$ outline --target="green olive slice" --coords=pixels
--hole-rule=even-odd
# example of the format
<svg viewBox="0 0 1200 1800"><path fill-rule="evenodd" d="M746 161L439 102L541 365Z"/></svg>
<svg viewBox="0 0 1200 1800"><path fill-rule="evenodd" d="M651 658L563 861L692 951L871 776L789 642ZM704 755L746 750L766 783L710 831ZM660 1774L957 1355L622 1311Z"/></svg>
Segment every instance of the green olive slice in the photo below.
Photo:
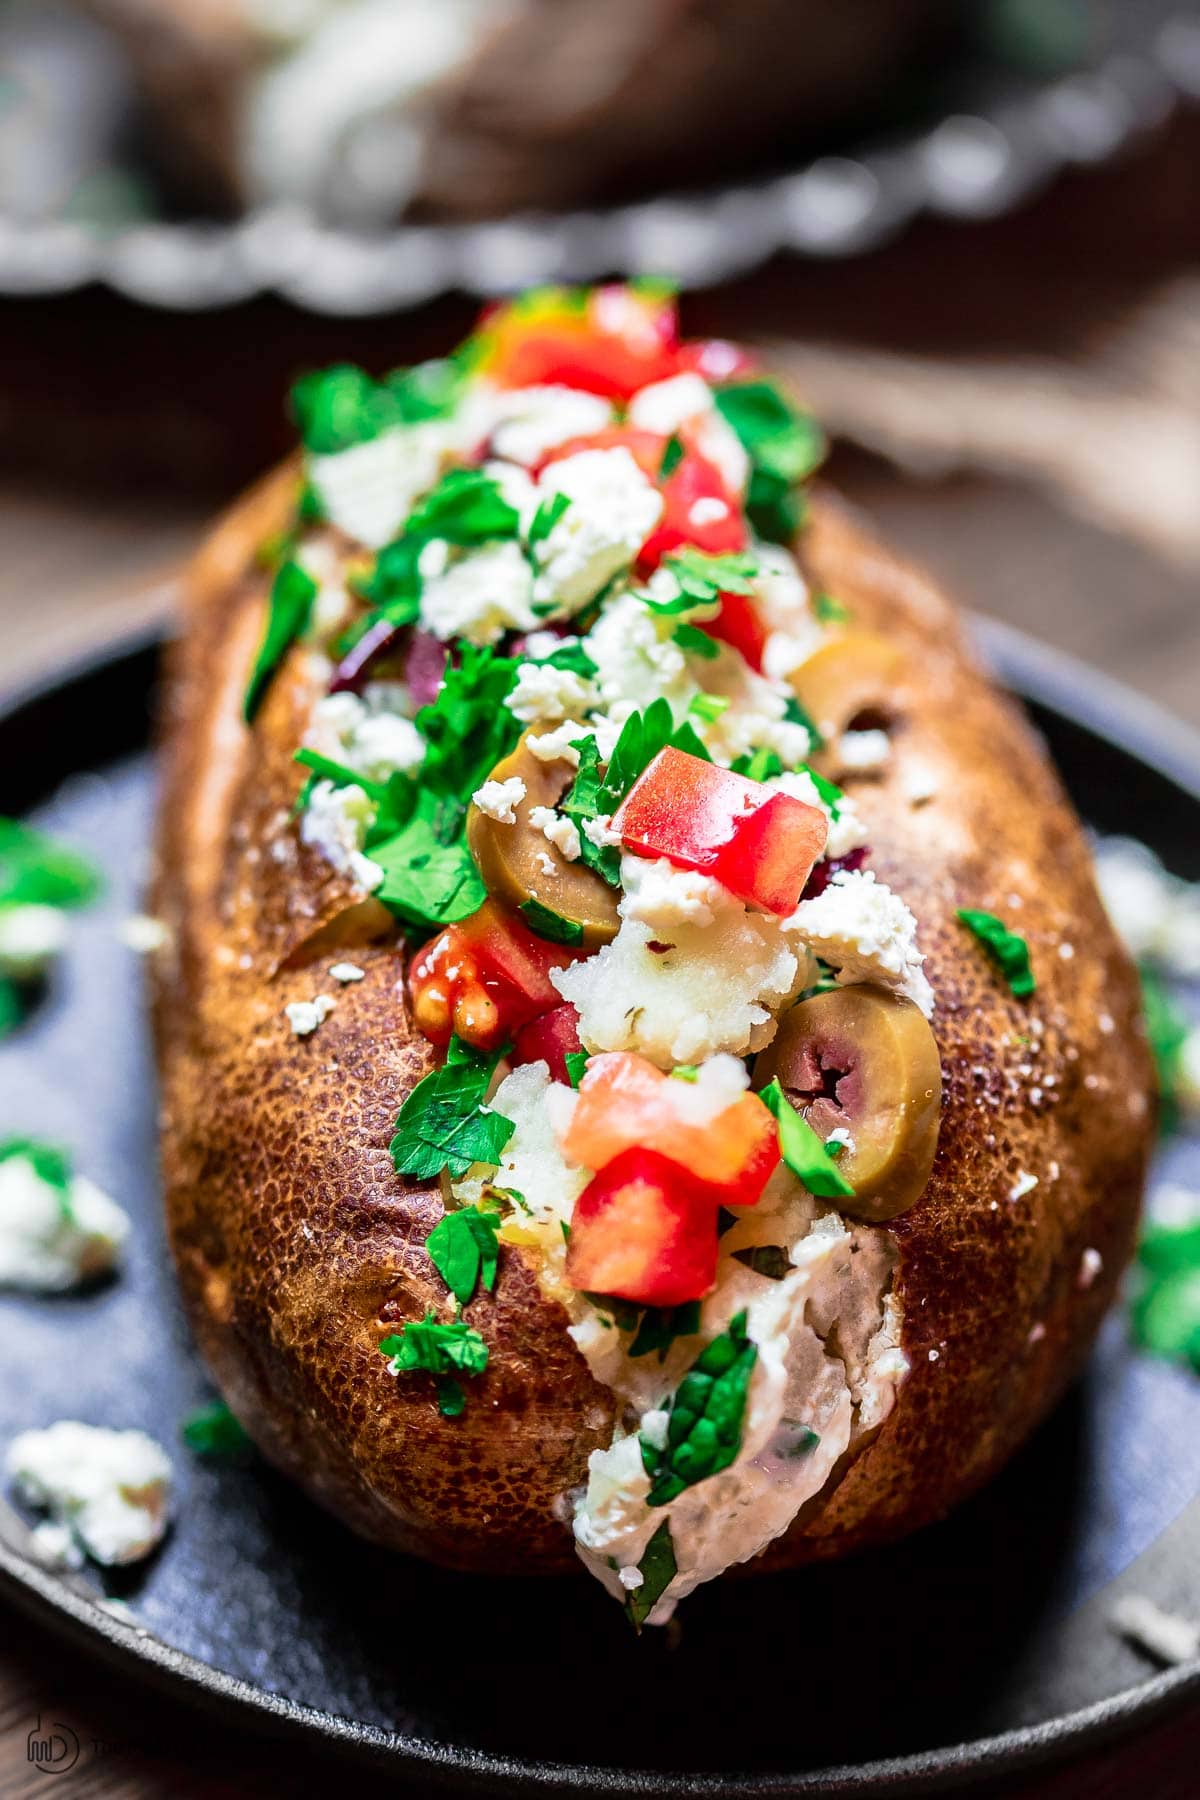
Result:
<svg viewBox="0 0 1200 1800"><path fill-rule="evenodd" d="M487 889L498 901L516 911L530 900L583 927L582 947L592 950L610 942L619 929L618 892L580 860L568 860L529 819L533 808L553 808L573 781L574 769L568 760L542 761L528 748L528 731L510 754L493 768L490 779L499 783L518 776L525 786L524 797L514 806L515 823L498 822L472 804L467 817L467 844Z"/></svg>
<svg viewBox="0 0 1200 1800"><path fill-rule="evenodd" d="M885 637L866 631L850 630L826 640L789 678L797 698L826 740L834 741L850 727L891 723L897 715L895 694L902 681L904 662L901 652Z"/></svg>
<svg viewBox="0 0 1200 1800"><path fill-rule="evenodd" d="M788 1098L824 1141L839 1127L849 1134L849 1145L838 1158L838 1169L854 1189L854 1197L839 1203L847 1214L877 1223L894 1218L917 1202L929 1179L938 1139L941 1093L940 1057L930 1025L914 1002L869 985L855 985L823 992L802 1001L784 1016L774 1041L757 1059L754 1084L761 1088L776 1076Z"/></svg>

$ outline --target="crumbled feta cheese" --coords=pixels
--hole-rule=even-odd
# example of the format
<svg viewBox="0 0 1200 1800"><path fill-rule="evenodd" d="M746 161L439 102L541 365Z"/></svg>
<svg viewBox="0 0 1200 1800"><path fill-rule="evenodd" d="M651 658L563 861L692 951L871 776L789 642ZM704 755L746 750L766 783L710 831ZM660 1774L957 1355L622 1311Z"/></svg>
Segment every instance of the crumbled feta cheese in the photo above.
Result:
<svg viewBox="0 0 1200 1800"><path fill-rule="evenodd" d="M331 1013L336 1005L332 996L323 993L315 996L313 1000L289 1003L284 1009L293 1034L297 1036L310 1036Z"/></svg>
<svg viewBox="0 0 1200 1800"><path fill-rule="evenodd" d="M498 823L512 824L516 822L516 807L526 797L527 789L524 780L517 775L501 781L487 780L474 792L472 799L478 810Z"/></svg>
<svg viewBox="0 0 1200 1800"><path fill-rule="evenodd" d="M30 1548L40 1566L56 1572L77 1571L83 1568L85 1561L84 1553L65 1525L47 1519L38 1524L31 1533Z"/></svg>
<svg viewBox="0 0 1200 1800"><path fill-rule="evenodd" d="M631 426L668 437L686 423L712 410L714 403L713 394L707 383L697 374L687 372L643 387L629 400L628 421Z"/></svg>
<svg viewBox="0 0 1200 1800"><path fill-rule="evenodd" d="M526 748L541 762L565 761L573 767L579 767L579 752L572 745L590 735L590 727L571 718L552 731L528 736L525 740Z"/></svg>
<svg viewBox="0 0 1200 1800"><path fill-rule="evenodd" d="M1101 1253L1093 1247L1087 1247L1083 1251L1077 1276L1077 1286L1084 1291L1092 1287L1103 1268L1103 1259Z"/></svg>
<svg viewBox="0 0 1200 1800"><path fill-rule="evenodd" d="M622 1587L629 1592L635 1591L644 1584L644 1577L640 1569L635 1566L626 1566L618 1569L618 1578Z"/></svg>
<svg viewBox="0 0 1200 1800"><path fill-rule="evenodd" d="M124 919L118 928L120 939L129 949L139 954L150 954L166 947L171 942L171 931L164 920L145 914L133 914Z"/></svg>
<svg viewBox="0 0 1200 1800"><path fill-rule="evenodd" d="M529 564L518 541L503 539L460 554L442 572L423 582L420 615L422 624L445 642L460 636L478 645L494 643L507 629L526 631L534 626L532 578Z"/></svg>
<svg viewBox="0 0 1200 1800"><path fill-rule="evenodd" d="M571 820L557 813L553 808L537 806L530 809L529 820L534 828L541 831L544 837L569 861L577 860L581 853L581 843L578 829Z"/></svg>
<svg viewBox="0 0 1200 1800"><path fill-rule="evenodd" d="M69 933L68 917L59 907L30 903L0 906L0 975L19 981L33 980L43 975L65 947Z"/></svg>
<svg viewBox="0 0 1200 1800"><path fill-rule="evenodd" d="M721 883L700 873L676 868L666 858L652 859L627 853L621 859L621 881L624 892L618 908L622 918L638 920L652 928L658 935L668 934L678 925L710 925L719 911L740 904Z"/></svg>
<svg viewBox="0 0 1200 1800"><path fill-rule="evenodd" d="M613 416L611 404L601 397L558 384L503 391L495 401L500 418L492 433L492 446L497 456L529 467L541 461L548 451L573 438L590 436L606 428Z"/></svg>
<svg viewBox="0 0 1200 1800"><path fill-rule="evenodd" d="M319 851L336 871L350 875L368 894L380 885L384 877L382 868L362 854L366 833L375 816L375 806L364 790L353 784L338 786L327 780L320 780L313 788L301 819L300 832L302 841Z"/></svg>
<svg viewBox="0 0 1200 1800"><path fill-rule="evenodd" d="M386 781L393 773L410 771L418 767L424 759L426 747L421 734L410 720L393 713L379 713L364 720L355 732L353 746L355 771L374 781Z"/></svg>
<svg viewBox="0 0 1200 1800"><path fill-rule="evenodd" d="M1035 1189L1039 1185L1038 1177L1022 1170L1018 1176L1008 1195L1010 1202L1016 1202Z"/></svg>
<svg viewBox="0 0 1200 1800"><path fill-rule="evenodd" d="M538 851L534 857L540 870L544 875L552 877L557 873L557 865L547 852Z"/></svg>
<svg viewBox="0 0 1200 1800"><path fill-rule="evenodd" d="M519 665L515 686L506 701L509 710L524 724L554 724L569 716L582 714L590 708L595 698L591 684L577 673L549 665L526 662Z"/></svg>
<svg viewBox="0 0 1200 1800"><path fill-rule="evenodd" d="M613 829L611 815L601 814L583 822L583 835L598 849L619 846L622 841L620 833Z"/></svg>
<svg viewBox="0 0 1200 1800"><path fill-rule="evenodd" d="M588 1179L587 1172L569 1168L561 1154L554 1122L563 1125L552 1102L565 1100L570 1107L576 1096L550 1080L547 1063L538 1061L516 1067L499 1085L489 1101L490 1109L512 1122L514 1129L494 1173L477 1164L452 1186L455 1196L468 1203L478 1200L486 1182L521 1193L530 1211L522 1216L522 1223L531 1218L535 1227L547 1227L545 1247L560 1257L564 1247L560 1222L569 1222L576 1201Z"/></svg>
<svg viewBox="0 0 1200 1800"><path fill-rule="evenodd" d="M402 683L372 683L362 698L348 692L324 696L312 708L304 746L341 763L372 781L386 781L393 773L409 771L419 766L425 755L425 743L414 724L400 710L407 704L407 695Z"/></svg>
<svg viewBox="0 0 1200 1800"><path fill-rule="evenodd" d="M535 549L539 572L534 585L534 598L540 607L553 607L559 615L568 615L586 604L616 575L628 567L661 515L664 500L625 448L583 451L550 464L543 473L539 485L543 497L562 492L571 503L548 535Z"/></svg>
<svg viewBox="0 0 1200 1800"><path fill-rule="evenodd" d="M365 978L365 971L357 965L350 962L339 962L331 966L329 972L331 979L343 984L347 984L359 982Z"/></svg>
<svg viewBox="0 0 1200 1800"><path fill-rule="evenodd" d="M1109 1611L1109 1622L1115 1631L1164 1664L1175 1665L1192 1661L1200 1652L1200 1626L1163 1610L1147 1597L1136 1593L1119 1596Z"/></svg>
<svg viewBox="0 0 1200 1800"><path fill-rule="evenodd" d="M393 538L418 500L434 486L454 455L454 434L444 421L427 421L387 432L374 439L330 455L308 455L307 473L329 522L371 549L380 549Z"/></svg>
<svg viewBox="0 0 1200 1800"><path fill-rule="evenodd" d="M840 859L868 843L867 829L848 796L843 796L834 806L824 800L809 774L802 770L769 779L764 785L773 790L783 792L823 811L828 821L828 832L824 853L827 858Z"/></svg>
<svg viewBox="0 0 1200 1800"><path fill-rule="evenodd" d="M103 1565L125 1565L147 1556L162 1539L167 1525L172 1471L164 1451L152 1438L137 1430L119 1431L61 1420L47 1429L26 1431L15 1438L7 1451L6 1472L22 1501L49 1512L53 1521L67 1528L82 1550Z"/></svg>
<svg viewBox="0 0 1200 1800"><path fill-rule="evenodd" d="M724 1050L740 1056L769 1042L775 1031L774 1013L804 985L808 963L784 944L777 923L734 904L715 913L712 923L673 926L666 950L655 928L636 918L625 918L615 939L596 954L550 976L558 991L580 1011L580 1037L588 1050L635 1050L668 1071L679 1063L699 1062Z"/></svg>
<svg viewBox="0 0 1200 1800"><path fill-rule="evenodd" d="M127 1213L86 1177L76 1176L65 1193L42 1179L30 1159L15 1154L0 1162L0 1286L47 1293L64 1292L113 1269L119 1262L132 1227Z"/></svg>
<svg viewBox="0 0 1200 1800"><path fill-rule="evenodd" d="M856 731L844 731L838 741L837 751L841 767L850 773L877 773L886 763L891 753L891 741L888 733L880 728Z"/></svg>
<svg viewBox="0 0 1200 1800"><path fill-rule="evenodd" d="M670 636L660 637L659 623L631 591L617 597L607 605L584 643L597 669L594 683L602 704L614 712L644 709L660 697L666 697L676 717L682 717L701 688L689 669L687 658ZM711 666L705 663L706 679Z"/></svg>
<svg viewBox="0 0 1200 1800"><path fill-rule="evenodd" d="M689 523L698 528L717 522L730 516L731 507L723 500L716 497L703 496L694 502L689 509L688 516Z"/></svg>
<svg viewBox="0 0 1200 1800"><path fill-rule="evenodd" d="M924 957L915 944L916 923L907 905L871 872L838 871L822 894L803 902L783 925L784 932L797 932L813 954L834 966L840 985L874 981L909 996L928 1017L933 1011L933 995L922 968Z"/></svg>

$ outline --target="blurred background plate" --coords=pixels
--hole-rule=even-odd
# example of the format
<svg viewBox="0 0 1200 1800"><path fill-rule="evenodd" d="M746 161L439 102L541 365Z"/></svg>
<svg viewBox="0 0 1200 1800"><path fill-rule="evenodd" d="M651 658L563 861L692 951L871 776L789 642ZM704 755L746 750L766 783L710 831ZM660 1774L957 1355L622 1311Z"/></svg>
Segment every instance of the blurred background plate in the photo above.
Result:
<svg viewBox="0 0 1200 1800"><path fill-rule="evenodd" d="M692 1598L674 1630L632 1640L620 1612L587 1580L534 1584L460 1577L371 1551L255 1460L239 1467L191 1463L179 1443L179 1422L208 1392L176 1302L162 1235L154 1144L154 1100L137 960L119 939L144 877L153 784L146 739L155 655L151 643L89 663L0 709L0 748L10 804L93 855L109 879L105 903L80 918L67 962L44 1007L0 1049L0 1085L28 1131L60 1133L64 1092L72 1097L75 1149L136 1217L129 1270L118 1284L78 1297L7 1299L0 1439L68 1412L91 1422L145 1427L172 1448L179 1475L178 1519L161 1553L146 1568L97 1578L50 1574L31 1558L26 1524L0 1506L0 1576L14 1600L132 1673L294 1741L271 1754L265 1791L301 1792L280 1782L302 1769L316 1792L321 1754L349 1750L411 1780L413 1793L713 1795L931 1793L1072 1758L1200 1693L1200 1663L1162 1673L1111 1628L1113 1601L1133 1592L1195 1619L1200 1613L1200 1386L1188 1372L1133 1352L1119 1312L1109 1320L1083 1381L998 1481L948 1521L884 1552L767 1581L726 1581ZM1181 875L1200 877L1200 748L1193 736L1072 661L988 627L983 641L1002 677L1026 695L1082 813L1103 831L1135 831ZM1163 1145L1157 1180L1198 1184L1200 1141L1184 1134Z"/></svg>
<svg viewBox="0 0 1200 1800"><path fill-rule="evenodd" d="M115 40L64 0L0 0L0 295L49 295L97 282L151 306L188 310L219 307L270 292L323 315L364 315L416 307L454 289L478 295L551 281L670 272L686 289L725 280L785 251L813 258L843 257L876 247L924 212L977 220L1002 214L1067 166L1101 163L1162 122L1182 96L1200 95L1200 6L1193 0L954 0L956 26L946 49L918 68L900 64L883 100L849 104L813 130L797 125L775 135L789 151L723 172L721 185L636 193L627 203L578 211L514 213L474 223L414 223L364 231L300 203L272 204L238 214L196 211L196 187L173 179L147 129L144 96ZM188 13L174 0L89 0L83 11L132 19L126 42L146 43L153 64L161 15ZM224 10L205 1L196 18Z"/></svg>

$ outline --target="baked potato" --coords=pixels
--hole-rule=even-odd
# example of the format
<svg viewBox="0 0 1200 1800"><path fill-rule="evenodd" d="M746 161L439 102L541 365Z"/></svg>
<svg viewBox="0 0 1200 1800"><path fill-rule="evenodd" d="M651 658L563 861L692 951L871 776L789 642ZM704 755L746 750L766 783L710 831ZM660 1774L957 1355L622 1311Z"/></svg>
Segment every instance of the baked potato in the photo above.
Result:
<svg viewBox="0 0 1200 1800"><path fill-rule="evenodd" d="M1021 711L977 669L948 600L880 545L830 493L803 490L822 453L814 423L729 344L680 342L669 297L637 287L534 295L489 312L463 352L377 381L346 365L302 379L293 398L305 451L232 508L187 573L182 634L169 655L155 909L169 927L153 967L167 1217L183 1298L212 1377L266 1456L368 1539L460 1570L535 1573L588 1565L641 1623L729 1566L788 1567L887 1540L939 1517L995 1472L1078 1370L1130 1251L1154 1120L1136 978L1099 905L1084 834Z"/></svg>

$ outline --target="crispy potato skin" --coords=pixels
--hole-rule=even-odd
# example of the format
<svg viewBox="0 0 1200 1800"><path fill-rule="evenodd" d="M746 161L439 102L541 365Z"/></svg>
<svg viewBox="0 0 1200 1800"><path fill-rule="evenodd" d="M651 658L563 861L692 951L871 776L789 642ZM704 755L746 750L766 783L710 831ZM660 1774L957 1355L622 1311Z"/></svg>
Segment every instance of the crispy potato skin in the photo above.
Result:
<svg viewBox="0 0 1200 1800"><path fill-rule="evenodd" d="M187 575L184 632L170 654L164 704L165 769L154 905L173 933L153 973L167 1216L182 1291L200 1347L218 1385L267 1456L363 1535L455 1568L528 1573L577 1567L560 1500L611 1434L613 1397L595 1382L520 1252L504 1248L496 1291L466 1309L492 1350L459 1420L442 1420L428 1376L391 1377L376 1347L381 1337L429 1307L448 1318L447 1295L422 1246L442 1207L437 1186L408 1185L393 1172L387 1148L400 1103L432 1061L406 1014L403 947L364 928L349 954L367 971L364 981L340 991L305 943L352 895L286 824L301 776L291 759L322 678L305 652L292 653L249 731L240 723L240 700L262 621L267 580L254 568L253 548L285 519L296 477L290 467L269 478L224 519ZM871 831L872 867L912 905L934 992L945 1087L938 1157L925 1198L894 1224L911 1373L891 1418L755 1567L789 1566L896 1536L941 1515L998 1468L1076 1373L1129 1256L1153 1127L1150 1068L1133 969L1101 913L1080 828L1029 726L972 665L948 600L882 548L829 496L818 496L801 551L810 578L848 605L856 624L894 634L908 655L892 758L885 776L852 784ZM1014 1000L954 913L959 905L993 909L1028 938L1040 987L1031 1001ZM332 989L337 1008L312 1038L291 1035L283 1007ZM1082 1288L1079 1261L1089 1246L1104 1258L1100 1277ZM1038 1184L1012 1200L1025 1172Z"/></svg>

